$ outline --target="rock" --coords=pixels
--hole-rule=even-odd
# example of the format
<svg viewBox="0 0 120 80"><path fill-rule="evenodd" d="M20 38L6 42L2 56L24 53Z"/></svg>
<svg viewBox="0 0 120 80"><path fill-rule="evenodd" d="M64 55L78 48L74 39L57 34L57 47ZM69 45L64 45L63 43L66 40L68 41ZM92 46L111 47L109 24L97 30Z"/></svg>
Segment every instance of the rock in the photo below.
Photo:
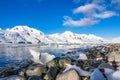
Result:
<svg viewBox="0 0 120 80"><path fill-rule="evenodd" d="M31 76L27 79L30 80L42 80L40 76Z"/></svg>
<svg viewBox="0 0 120 80"><path fill-rule="evenodd" d="M20 76L14 75L12 76L7 77L3 78L0 78L0 80L27 80L25 78Z"/></svg>
<svg viewBox="0 0 120 80"><path fill-rule="evenodd" d="M108 80L120 80L120 71L118 71L120 70L116 71L112 73L108 76Z"/></svg>
<svg viewBox="0 0 120 80"><path fill-rule="evenodd" d="M41 53L40 57L40 61L44 64L45 64L54 59L55 57L55 56L48 53Z"/></svg>
<svg viewBox="0 0 120 80"><path fill-rule="evenodd" d="M13 67L4 67L0 69L0 71L1 73L9 71L13 69Z"/></svg>
<svg viewBox="0 0 120 80"><path fill-rule="evenodd" d="M54 80L55 79L58 72L58 69L54 67L51 67L47 72L44 78L46 80Z"/></svg>
<svg viewBox="0 0 120 80"><path fill-rule="evenodd" d="M100 69L108 68L109 69L113 69L114 71L115 68L109 64L107 63L102 63L97 67Z"/></svg>
<svg viewBox="0 0 120 80"><path fill-rule="evenodd" d="M61 58L57 57L56 58L48 62L46 65L48 68L54 67L58 67L59 65L58 64L58 60Z"/></svg>
<svg viewBox="0 0 120 80"><path fill-rule="evenodd" d="M104 67L104 72L103 72L106 77L115 71L113 69L105 68Z"/></svg>
<svg viewBox="0 0 120 80"><path fill-rule="evenodd" d="M89 70L90 66L92 65L92 61L90 60L77 60L76 63L76 65L83 69L84 70Z"/></svg>
<svg viewBox="0 0 120 80"><path fill-rule="evenodd" d="M43 66L33 66L29 67L26 71L26 75L29 76L40 76L44 73L46 72L46 68Z"/></svg>
<svg viewBox="0 0 120 80"><path fill-rule="evenodd" d="M26 71L25 70L21 70L21 72L20 70L18 75L24 77L26 77Z"/></svg>
<svg viewBox="0 0 120 80"><path fill-rule="evenodd" d="M18 72L18 70L11 70L9 71L4 72L0 75L3 77L11 76L12 75L16 75Z"/></svg>
<svg viewBox="0 0 120 80"><path fill-rule="evenodd" d="M109 54L108 57L108 61L111 62L115 61L116 62L120 62L120 53L118 52L113 52Z"/></svg>
<svg viewBox="0 0 120 80"><path fill-rule="evenodd" d="M76 70L79 75L82 76L87 76L88 77L92 74L90 72L83 70L79 67L75 65L66 64L67 67L66 68L63 72L64 73L72 69Z"/></svg>
<svg viewBox="0 0 120 80"><path fill-rule="evenodd" d="M81 80L81 79L77 72L75 72L77 71L72 69L70 70L69 70L63 73L59 73L56 78L56 80Z"/></svg>
<svg viewBox="0 0 120 80"><path fill-rule="evenodd" d="M28 64L30 63L24 62L20 64L19 67L22 68L26 68L30 65Z"/></svg>
<svg viewBox="0 0 120 80"><path fill-rule="evenodd" d="M79 58L77 59L82 60L87 60L88 59L86 55L86 54L81 53L80 55L79 53Z"/></svg>
<svg viewBox="0 0 120 80"><path fill-rule="evenodd" d="M100 71L98 68L94 70L91 75L90 80L106 80L106 79L101 71Z"/></svg>
<svg viewBox="0 0 120 80"><path fill-rule="evenodd" d="M66 69L66 64L71 64L72 62L72 60L68 57L64 57L66 58L60 58L62 59L58 60L59 67L64 69L65 67Z"/></svg>
<svg viewBox="0 0 120 80"><path fill-rule="evenodd" d="M63 68L64 69L66 67L65 64L71 64L72 62L71 58L67 57L61 58L58 57L54 59L46 64L48 68L53 67Z"/></svg>

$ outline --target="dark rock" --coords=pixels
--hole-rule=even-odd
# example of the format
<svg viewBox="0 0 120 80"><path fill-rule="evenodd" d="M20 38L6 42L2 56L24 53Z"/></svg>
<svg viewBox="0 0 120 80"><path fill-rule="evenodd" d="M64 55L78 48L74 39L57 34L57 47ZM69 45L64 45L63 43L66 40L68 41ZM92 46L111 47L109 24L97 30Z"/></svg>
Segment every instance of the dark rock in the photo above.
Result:
<svg viewBox="0 0 120 80"><path fill-rule="evenodd" d="M0 78L0 80L27 80L25 78L20 76L14 75L12 76L7 77L3 78Z"/></svg>
<svg viewBox="0 0 120 80"><path fill-rule="evenodd" d="M53 67L51 67L47 72L44 78L46 80L55 80L57 74L59 70L57 68Z"/></svg>
<svg viewBox="0 0 120 80"><path fill-rule="evenodd" d="M30 80L42 80L41 77L42 76L31 76L27 79Z"/></svg>
<svg viewBox="0 0 120 80"><path fill-rule="evenodd" d="M18 70L11 70L9 71L4 72L0 75L3 77L5 77L18 74Z"/></svg>

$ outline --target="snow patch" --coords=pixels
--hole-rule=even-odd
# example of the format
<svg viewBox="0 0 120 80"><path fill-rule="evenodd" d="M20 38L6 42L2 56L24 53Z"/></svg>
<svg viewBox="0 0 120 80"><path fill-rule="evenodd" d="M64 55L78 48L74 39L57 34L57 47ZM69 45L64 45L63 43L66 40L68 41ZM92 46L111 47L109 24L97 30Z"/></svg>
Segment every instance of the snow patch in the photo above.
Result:
<svg viewBox="0 0 120 80"><path fill-rule="evenodd" d="M62 72L65 73L67 71L71 69L75 69L79 74L81 76L90 76L91 74L91 73L83 70L79 67L78 67L75 65L66 64L67 66L65 70Z"/></svg>

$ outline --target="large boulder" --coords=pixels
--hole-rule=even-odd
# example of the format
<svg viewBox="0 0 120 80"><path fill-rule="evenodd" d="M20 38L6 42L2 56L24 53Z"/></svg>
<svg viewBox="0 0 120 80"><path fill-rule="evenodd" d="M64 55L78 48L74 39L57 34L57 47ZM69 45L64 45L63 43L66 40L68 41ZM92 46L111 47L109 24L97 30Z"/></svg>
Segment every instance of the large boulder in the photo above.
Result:
<svg viewBox="0 0 120 80"><path fill-rule="evenodd" d="M44 73L46 72L46 68L43 66L33 66L29 67L26 71L26 75L29 76L40 76Z"/></svg>
<svg viewBox="0 0 120 80"><path fill-rule="evenodd" d="M63 73L59 73L56 78L56 80L81 80L81 79L76 70L72 69L69 70Z"/></svg>

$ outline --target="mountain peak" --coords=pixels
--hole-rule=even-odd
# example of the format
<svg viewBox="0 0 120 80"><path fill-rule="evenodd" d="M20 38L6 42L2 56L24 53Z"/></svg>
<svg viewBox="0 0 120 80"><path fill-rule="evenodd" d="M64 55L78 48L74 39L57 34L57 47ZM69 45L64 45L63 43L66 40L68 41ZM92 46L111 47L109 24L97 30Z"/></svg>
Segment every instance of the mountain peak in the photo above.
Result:
<svg viewBox="0 0 120 80"><path fill-rule="evenodd" d="M67 35L73 35L74 33L70 31L66 31L62 34Z"/></svg>

